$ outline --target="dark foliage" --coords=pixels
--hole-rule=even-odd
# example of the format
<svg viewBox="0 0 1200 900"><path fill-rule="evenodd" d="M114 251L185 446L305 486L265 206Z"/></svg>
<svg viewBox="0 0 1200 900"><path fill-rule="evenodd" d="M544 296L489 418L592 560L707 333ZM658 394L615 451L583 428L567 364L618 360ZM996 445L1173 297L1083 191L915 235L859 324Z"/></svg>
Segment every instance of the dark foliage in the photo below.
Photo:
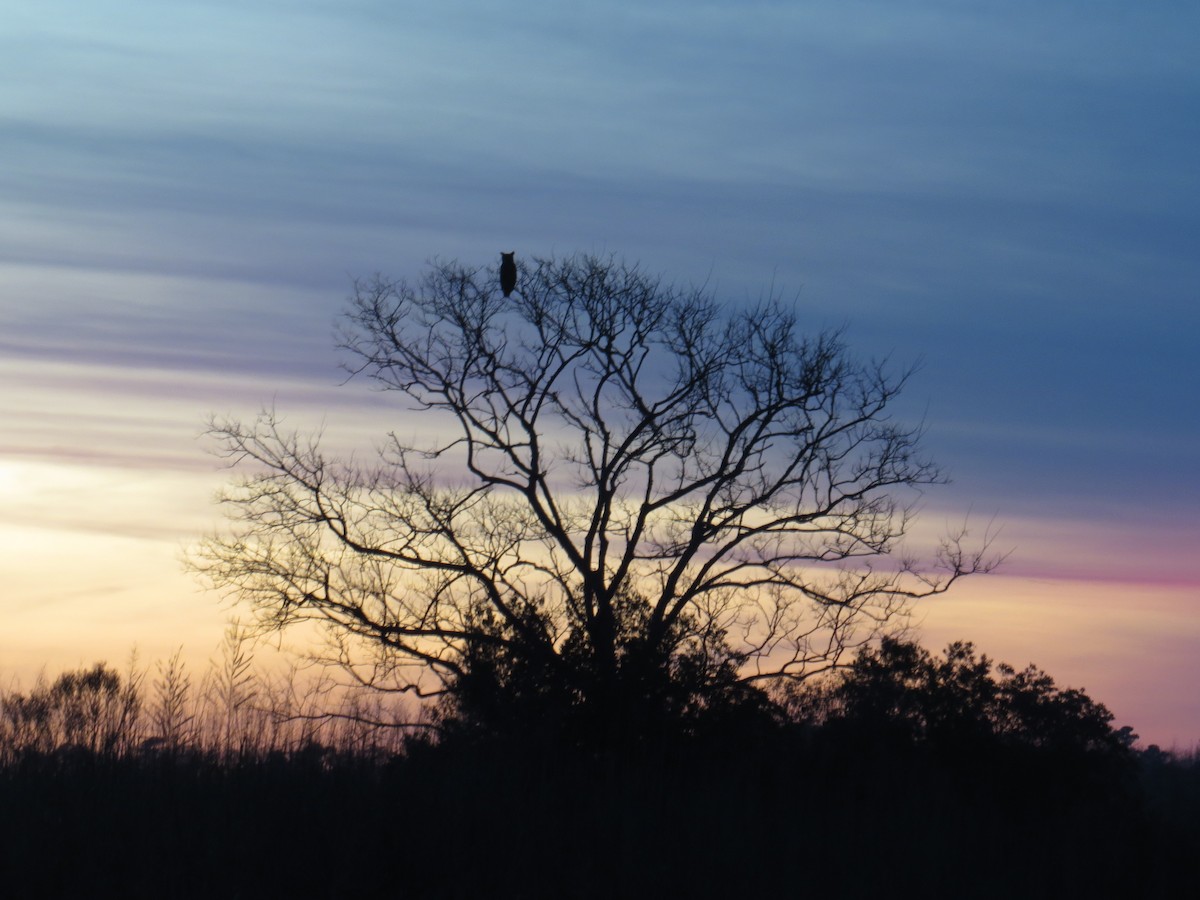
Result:
<svg viewBox="0 0 1200 900"><path fill-rule="evenodd" d="M201 756L115 759L87 752L31 757L0 772L0 881L6 897L509 897L802 896L962 896L966 897L1171 896L1200 874L1191 850L1200 834L1193 805L1190 818L1159 814L1153 803L1125 792L1075 791L1049 803L1038 786L981 777L969 782L951 777L929 755L868 746L852 749L788 732L751 745L702 745L601 758L492 744L418 748L388 764L315 754L227 763ZM1153 776L1195 796L1200 782L1195 767L1173 763Z"/></svg>
<svg viewBox="0 0 1200 900"><path fill-rule="evenodd" d="M847 677L805 708L825 711L804 717L732 714L695 719L708 725L613 748L539 730L464 728L438 741L411 739L403 753L385 755L316 744L240 753L117 740L8 750L0 767L0 892L5 898L64 897L505 897L954 896L975 897L1174 896L1200 879L1200 766L1154 748L1135 754L1104 708L1079 691L1059 689L1041 671L995 666L962 643L938 658L909 643L890 642L861 658ZM59 679L46 689L69 707L80 696L138 696L121 677L100 665ZM536 682L503 667L496 679L509 694L536 690ZM520 700L546 713L552 701L537 696ZM671 696L655 704L690 702Z"/></svg>
<svg viewBox="0 0 1200 900"><path fill-rule="evenodd" d="M1032 665L1019 671L1007 664L994 665L987 656L977 655L971 643L953 642L942 657L936 657L915 643L885 637L879 647L860 654L843 678L830 688L825 718L832 725L936 750L944 755L1000 751L1037 751L1048 756L1070 756L1117 763L1130 760L1135 736L1129 728L1113 729L1111 712L1080 689L1060 689L1049 675Z"/></svg>
<svg viewBox="0 0 1200 900"><path fill-rule="evenodd" d="M743 659L729 647L721 630L697 627L691 616L680 616L657 642L648 636L647 622L653 608L642 596L626 592L614 604L614 672L607 673L580 621L573 625L557 654L538 654L531 648L514 648L521 631L484 611L475 626L481 638L469 643L455 691L438 708L443 728L459 736L496 737L520 735L564 747L616 750L639 743L683 739L771 726L778 712L763 691L745 682L738 672Z"/></svg>
<svg viewBox="0 0 1200 900"><path fill-rule="evenodd" d="M10 692L0 700L0 752L49 752L66 748L76 748L97 753L117 753L127 749L133 723L141 711L141 698L136 684L123 681L120 674L103 663L96 663L92 668L65 672L49 684L40 684L27 694Z"/></svg>

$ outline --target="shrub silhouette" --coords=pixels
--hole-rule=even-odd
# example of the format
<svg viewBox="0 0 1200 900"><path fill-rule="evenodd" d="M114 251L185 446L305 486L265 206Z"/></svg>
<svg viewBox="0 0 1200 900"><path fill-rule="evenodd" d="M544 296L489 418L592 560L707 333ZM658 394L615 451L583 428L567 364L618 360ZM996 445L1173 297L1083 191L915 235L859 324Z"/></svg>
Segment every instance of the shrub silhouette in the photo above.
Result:
<svg viewBox="0 0 1200 900"><path fill-rule="evenodd" d="M995 664L985 655L978 655L970 642L953 642L939 658L915 643L886 637L877 648L862 653L835 684L824 687L824 721L835 728L868 731L893 742L931 749L944 754L995 753L999 751L1038 753L1043 757L1075 757L1095 763L1127 764L1133 760L1132 745L1137 736L1129 728L1113 729L1111 711L1079 689L1058 687L1049 675L1032 664L1021 671L1005 663Z"/></svg>
<svg viewBox="0 0 1200 900"><path fill-rule="evenodd" d="M1043 671L996 665L963 642L938 657L911 643L889 640L819 691L793 692L791 709L746 707L735 692L717 715L698 716L686 740L658 740L585 751L582 736L536 732L536 715L562 702L572 722L572 698L546 695L533 672L501 657L475 670L481 692L489 683L521 700L499 704L513 718L507 730L460 725L473 740L362 742L359 730L301 730L315 722L263 675L255 673L256 704L238 721L231 746L220 692L175 690L171 721L195 723L154 753L138 750L137 737L157 734L156 703L122 718L121 697L140 699L141 682L99 664L20 691L0 692L4 734L46 735L26 753L0 752L0 880L5 897L94 896L98 885L121 885L122 896L469 897L794 896L803 891L851 896L1172 896L1200 875L1195 854L1200 772L1195 760L1158 751L1130 752L1131 731L1111 729L1111 714L1081 691L1059 688ZM684 691L640 698L641 710L686 709L697 700ZM273 851L280 835L312 842L314 865ZM679 655L711 674L724 661L713 643L706 658L697 643ZM341 711L362 721L379 715L350 705ZM485 714L474 706L462 709L460 723ZM179 660L159 667L161 683ZM104 722L124 722L117 738ZM640 615L631 596L626 616Z"/></svg>
<svg viewBox="0 0 1200 900"><path fill-rule="evenodd" d="M92 668L62 673L51 685L39 684L27 695L14 693L2 698L4 744L12 751L50 752L67 748L81 749L95 753L113 753L127 748L136 737L134 726L141 712L141 698L135 683L122 681L121 675L103 663L96 663Z"/></svg>
<svg viewBox="0 0 1200 900"><path fill-rule="evenodd" d="M694 617L684 615L675 621L660 641L664 646L650 647L646 624L653 607L644 596L627 591L613 604L617 675L606 679L594 647L577 622L556 655L543 655L513 644L520 641L520 630L500 621L486 610L476 625L482 637L469 643L456 689L439 707L440 721L449 732L535 737L585 748L613 748L638 742L691 737L767 723L776 712L765 694L740 678L739 669L745 658L731 649L722 630L700 626Z"/></svg>

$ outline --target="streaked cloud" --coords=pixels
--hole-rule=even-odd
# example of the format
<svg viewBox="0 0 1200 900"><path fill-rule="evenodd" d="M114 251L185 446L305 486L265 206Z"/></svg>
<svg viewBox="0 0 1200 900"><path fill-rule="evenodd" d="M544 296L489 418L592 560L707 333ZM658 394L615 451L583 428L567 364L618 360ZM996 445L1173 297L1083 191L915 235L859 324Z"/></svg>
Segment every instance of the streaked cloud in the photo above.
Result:
<svg viewBox="0 0 1200 900"><path fill-rule="evenodd" d="M389 429L413 427L410 413L357 381L343 387L331 330L353 277L381 272L414 278L432 255L489 263L498 253L617 252L672 280L707 284L734 304L783 295L810 327L842 327L861 353L924 362L897 411L929 423L928 446L956 481L927 499L935 520L994 514L1015 551L1006 587L1030 578L1062 636L1096 581L1150 591L1195 589L1200 421L1196 408L1200 200L1200 75L1193 58L1200 11L1161 1L1132 5L805 3L616 3L577 9L543 0L503 6L468 0L426 6L367 0L125 2L57 0L7 11L0 56L0 474L9 499L0 527L24 534L19 593L3 601L34 631L33 606L88 590L27 543L69 535L86 562L126 559L95 569L94 591L111 599L144 576L163 595L195 591L141 521L175 540L216 516L206 497L220 476L199 435L208 412L248 416L271 402L301 428L325 426L337 447L366 446ZM1147 612L1148 631L1175 647L1200 648L1175 619L1192 608L1184 601ZM131 635L144 612L166 634L171 620L154 618L148 593L118 602ZM1114 646L1082 629L1067 667ZM1179 699L1179 713L1200 739L1200 713Z"/></svg>

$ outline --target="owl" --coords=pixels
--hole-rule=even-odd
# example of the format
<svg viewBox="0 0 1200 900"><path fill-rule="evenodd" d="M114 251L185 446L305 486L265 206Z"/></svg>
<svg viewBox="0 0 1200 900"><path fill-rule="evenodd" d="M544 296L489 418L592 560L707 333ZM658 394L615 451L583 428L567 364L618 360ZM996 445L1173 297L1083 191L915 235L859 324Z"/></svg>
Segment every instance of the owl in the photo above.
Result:
<svg viewBox="0 0 1200 900"><path fill-rule="evenodd" d="M499 273L501 289L505 297L509 296L515 288L517 276L517 270L514 257L515 251L513 252L501 252L502 260Z"/></svg>

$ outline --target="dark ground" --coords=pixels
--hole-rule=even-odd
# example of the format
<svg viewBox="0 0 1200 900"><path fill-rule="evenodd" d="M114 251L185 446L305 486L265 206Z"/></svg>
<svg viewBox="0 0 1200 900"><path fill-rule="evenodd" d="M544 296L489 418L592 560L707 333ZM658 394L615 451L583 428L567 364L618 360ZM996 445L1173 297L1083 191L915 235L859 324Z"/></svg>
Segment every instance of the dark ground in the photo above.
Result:
<svg viewBox="0 0 1200 900"><path fill-rule="evenodd" d="M795 734L755 745L658 748L623 755L568 754L498 743L417 749L407 757L383 762L313 753L229 762L187 755L110 759L87 754L30 755L0 771L0 897L107 897L745 897L750 896L1159 897L1188 895L1200 881L1200 765L1142 755L1128 772L1070 771L1054 760L1019 755L958 761L914 748L870 746Z"/></svg>

